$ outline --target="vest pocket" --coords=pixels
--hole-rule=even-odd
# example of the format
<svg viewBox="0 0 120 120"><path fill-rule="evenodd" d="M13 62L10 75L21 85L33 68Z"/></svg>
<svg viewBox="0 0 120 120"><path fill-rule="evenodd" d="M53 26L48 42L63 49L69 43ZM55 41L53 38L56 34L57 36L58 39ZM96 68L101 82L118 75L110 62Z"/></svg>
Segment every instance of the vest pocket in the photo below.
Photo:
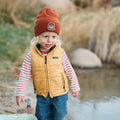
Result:
<svg viewBox="0 0 120 120"><path fill-rule="evenodd" d="M46 81L45 80L41 80L37 79L39 80L34 81L34 89L37 91L41 91L42 92L46 90Z"/></svg>

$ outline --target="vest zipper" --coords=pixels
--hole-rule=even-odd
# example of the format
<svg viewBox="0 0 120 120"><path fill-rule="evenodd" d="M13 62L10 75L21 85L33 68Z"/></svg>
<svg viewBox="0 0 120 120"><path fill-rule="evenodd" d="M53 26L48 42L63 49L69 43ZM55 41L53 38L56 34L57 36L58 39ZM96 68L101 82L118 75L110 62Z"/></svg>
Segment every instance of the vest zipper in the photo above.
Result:
<svg viewBox="0 0 120 120"><path fill-rule="evenodd" d="M45 56L45 64L47 64L47 56Z"/></svg>
<svg viewBox="0 0 120 120"><path fill-rule="evenodd" d="M48 74L47 63L47 56L45 56L45 58L46 70L47 77L47 81L46 84L47 82L46 86L47 84L47 89L48 95L50 95L50 91L49 82Z"/></svg>

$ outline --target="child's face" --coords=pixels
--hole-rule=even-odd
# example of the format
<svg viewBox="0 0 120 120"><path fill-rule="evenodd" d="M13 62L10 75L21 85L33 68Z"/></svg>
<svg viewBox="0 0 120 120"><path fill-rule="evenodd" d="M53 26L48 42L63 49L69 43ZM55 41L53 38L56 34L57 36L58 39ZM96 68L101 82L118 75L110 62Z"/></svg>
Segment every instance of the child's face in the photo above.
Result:
<svg viewBox="0 0 120 120"><path fill-rule="evenodd" d="M58 37L56 33L54 32L45 32L39 35L39 36L40 50L43 51L49 51L49 49L55 45L57 41Z"/></svg>

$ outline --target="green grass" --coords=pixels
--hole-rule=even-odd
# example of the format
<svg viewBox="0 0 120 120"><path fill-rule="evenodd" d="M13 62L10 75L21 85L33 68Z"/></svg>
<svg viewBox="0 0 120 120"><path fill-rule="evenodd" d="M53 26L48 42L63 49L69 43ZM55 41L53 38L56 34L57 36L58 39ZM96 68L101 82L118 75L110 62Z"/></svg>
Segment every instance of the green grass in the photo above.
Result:
<svg viewBox="0 0 120 120"><path fill-rule="evenodd" d="M31 26L31 28L22 28L18 29L15 25L6 24L0 25L0 68L7 68L7 64L6 63L7 61L12 62L16 61L25 51L26 49L30 44L30 42L34 34L34 28L33 30L34 23L32 23Z"/></svg>
<svg viewBox="0 0 120 120"><path fill-rule="evenodd" d="M5 62L0 63L0 70L7 69L9 68L10 63L11 62L7 61L4 63Z"/></svg>

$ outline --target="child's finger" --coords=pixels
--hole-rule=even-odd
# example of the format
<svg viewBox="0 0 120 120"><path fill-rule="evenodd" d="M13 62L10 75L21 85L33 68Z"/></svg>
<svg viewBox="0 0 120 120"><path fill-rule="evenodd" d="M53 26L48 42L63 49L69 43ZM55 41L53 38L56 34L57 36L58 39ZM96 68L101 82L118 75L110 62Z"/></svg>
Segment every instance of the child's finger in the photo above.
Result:
<svg viewBox="0 0 120 120"><path fill-rule="evenodd" d="M76 92L75 95L72 97L77 97Z"/></svg>
<svg viewBox="0 0 120 120"><path fill-rule="evenodd" d="M79 96L78 95L78 92L72 92L72 96L75 97Z"/></svg>
<svg viewBox="0 0 120 120"><path fill-rule="evenodd" d="M20 102L17 102L17 105L20 106Z"/></svg>
<svg viewBox="0 0 120 120"><path fill-rule="evenodd" d="M75 97L76 95L76 93L74 92L72 92L72 96Z"/></svg>
<svg viewBox="0 0 120 120"><path fill-rule="evenodd" d="M22 98L22 102L24 103L24 98Z"/></svg>
<svg viewBox="0 0 120 120"><path fill-rule="evenodd" d="M16 100L18 106L20 106L20 103L21 101L24 102L24 98L20 97L17 97Z"/></svg>
<svg viewBox="0 0 120 120"><path fill-rule="evenodd" d="M20 106L20 99L16 99L18 100L16 101L18 106Z"/></svg>

